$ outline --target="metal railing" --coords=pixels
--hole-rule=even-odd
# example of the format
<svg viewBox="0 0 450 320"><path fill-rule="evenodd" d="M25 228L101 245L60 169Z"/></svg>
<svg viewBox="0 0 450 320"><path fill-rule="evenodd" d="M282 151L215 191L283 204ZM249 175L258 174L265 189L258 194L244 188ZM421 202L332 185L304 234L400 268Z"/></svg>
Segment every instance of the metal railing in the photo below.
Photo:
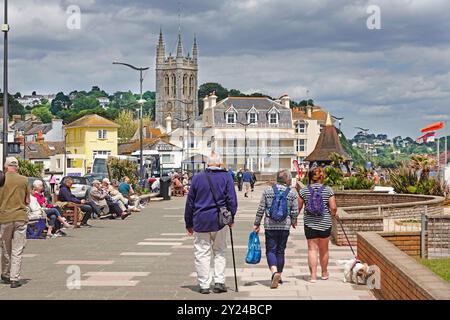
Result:
<svg viewBox="0 0 450 320"><path fill-rule="evenodd" d="M396 212L394 208L384 208L380 206L378 209L379 215L383 217L383 231L391 233L395 236L411 232L420 233L420 256L423 258L450 258L450 215L442 212L438 214L429 214L429 208L427 205L413 207L408 214Z"/></svg>

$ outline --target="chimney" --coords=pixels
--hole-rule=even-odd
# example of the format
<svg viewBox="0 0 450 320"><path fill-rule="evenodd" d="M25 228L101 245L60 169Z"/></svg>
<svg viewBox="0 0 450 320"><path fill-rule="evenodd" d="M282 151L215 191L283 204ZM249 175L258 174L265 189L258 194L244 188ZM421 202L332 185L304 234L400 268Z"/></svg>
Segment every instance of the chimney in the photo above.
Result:
<svg viewBox="0 0 450 320"><path fill-rule="evenodd" d="M205 109L209 108L209 99L207 95L206 95L204 99L203 97L203 101L204 105L203 110L207 110Z"/></svg>
<svg viewBox="0 0 450 320"><path fill-rule="evenodd" d="M36 142L42 144L44 141L44 137L42 131L39 131L36 139Z"/></svg>
<svg viewBox="0 0 450 320"><path fill-rule="evenodd" d="M290 107L290 97L287 95L283 95L285 96L281 97L281 102L285 107L289 109Z"/></svg>
<svg viewBox="0 0 450 320"><path fill-rule="evenodd" d="M166 121L166 127L167 133L173 132L172 131L172 119L169 113L169 116L165 119Z"/></svg>
<svg viewBox="0 0 450 320"><path fill-rule="evenodd" d="M215 93L217 92L213 91L209 97L209 107L211 108L216 106L217 98L218 98Z"/></svg>
<svg viewBox="0 0 450 320"><path fill-rule="evenodd" d="M312 109L314 109L310 106L307 106L306 108L307 112L307 116L308 118L312 118Z"/></svg>

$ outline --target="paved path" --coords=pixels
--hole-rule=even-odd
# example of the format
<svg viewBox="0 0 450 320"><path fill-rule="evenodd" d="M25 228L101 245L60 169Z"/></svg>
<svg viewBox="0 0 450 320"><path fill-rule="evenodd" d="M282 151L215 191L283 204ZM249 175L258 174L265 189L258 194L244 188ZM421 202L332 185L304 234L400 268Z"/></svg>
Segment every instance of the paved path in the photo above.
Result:
<svg viewBox="0 0 450 320"><path fill-rule="evenodd" d="M306 241L301 227L293 232L288 245L286 266L284 274L284 284L274 291L269 288L270 272L266 266L265 256L259 265L253 266L245 264L246 246L249 232L252 227L256 207L263 187L257 187L252 199L246 199L239 195L240 207L234 231L239 289L240 293L235 293L233 289L222 295L211 294L207 296L200 295L197 290L194 268L192 239L185 235L183 216L185 198L174 198L167 202L152 202L148 208L124 221L96 220L92 222L94 228L70 230L68 237L46 240L38 240L28 241L23 266L23 279L27 282L23 287L16 289L0 284L0 299L375 299L365 286L357 286L342 282L342 271L335 263L337 259L351 259L351 251L347 248L331 246L330 279L313 284L306 281L308 275ZM227 282L229 287L234 288L231 254L229 249L228 259ZM79 273L81 284L81 289L73 288L74 280Z"/></svg>

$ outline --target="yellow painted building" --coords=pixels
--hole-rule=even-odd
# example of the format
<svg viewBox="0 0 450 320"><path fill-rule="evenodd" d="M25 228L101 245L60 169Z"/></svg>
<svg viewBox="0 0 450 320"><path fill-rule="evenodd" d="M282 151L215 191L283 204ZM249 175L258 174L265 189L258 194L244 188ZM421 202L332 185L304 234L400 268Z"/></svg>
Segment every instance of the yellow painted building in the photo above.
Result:
<svg viewBox="0 0 450 320"><path fill-rule="evenodd" d="M109 155L116 156L118 153L118 131L119 125L96 114L87 115L65 126L66 144L66 149L69 154L78 154L86 156L86 166L88 169L92 167L93 158L97 155Z"/></svg>

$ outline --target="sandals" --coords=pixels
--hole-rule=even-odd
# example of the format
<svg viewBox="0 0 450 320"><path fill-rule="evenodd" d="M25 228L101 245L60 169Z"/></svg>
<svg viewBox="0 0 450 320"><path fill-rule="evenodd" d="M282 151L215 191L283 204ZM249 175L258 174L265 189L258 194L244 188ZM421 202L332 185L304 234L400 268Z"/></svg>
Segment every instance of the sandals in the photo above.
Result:
<svg viewBox="0 0 450 320"><path fill-rule="evenodd" d="M321 278L321 280L328 280L329 278L329 271L328 273L327 271L326 276L322 275Z"/></svg>

